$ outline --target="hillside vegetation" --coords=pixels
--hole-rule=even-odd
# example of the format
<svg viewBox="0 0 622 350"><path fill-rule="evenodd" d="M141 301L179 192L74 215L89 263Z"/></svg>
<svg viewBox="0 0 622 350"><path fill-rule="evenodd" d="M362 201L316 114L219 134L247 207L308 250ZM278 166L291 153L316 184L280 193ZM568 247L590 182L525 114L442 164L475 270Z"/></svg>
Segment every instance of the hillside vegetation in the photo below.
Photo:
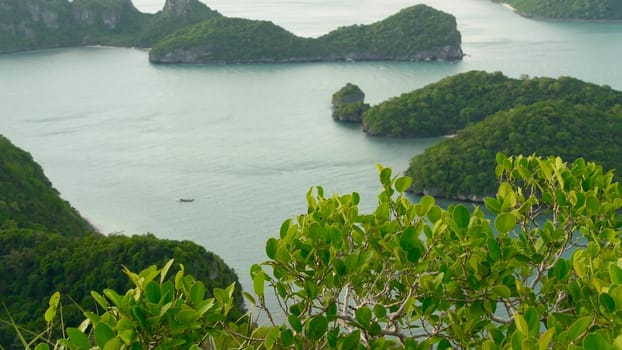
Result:
<svg viewBox="0 0 622 350"><path fill-rule="evenodd" d="M480 121L494 113L521 105L526 105L545 100L557 99L576 104L584 104L598 106L604 110L608 109L617 104L622 104L622 93L605 86L600 86L569 77L551 78L513 79L505 76L500 72L491 73L480 71L472 71L445 78L435 83L391 99L372 107L363 116L363 130L369 135L383 135L401 137L427 137L453 134L468 125Z"/></svg>
<svg viewBox="0 0 622 350"><path fill-rule="evenodd" d="M55 290L70 298L64 301L63 316L67 322L78 320L83 314L78 307L88 308L94 305L90 294L91 290L107 287L123 290L130 286L122 271L122 266L138 270L155 263L162 264L173 258L204 283L210 296L214 287L224 287L236 282L232 315L240 315L244 308L237 276L219 257L194 243L186 241L182 242L158 239L151 235L143 236L105 236L96 232L69 204L61 198L41 169L28 153L16 147L6 137L0 136L0 304L6 304L9 313L0 310L0 344L8 349L18 349L15 330L6 324L9 315L19 324L29 329L41 329L45 324L42 316L48 306L46 300Z"/></svg>
<svg viewBox="0 0 622 350"><path fill-rule="evenodd" d="M598 105L578 104L562 100L547 100L528 105L521 105L508 110L498 112L457 132L457 136L445 140L427 149L424 153L413 158L406 173L414 179L411 191L418 193L429 193L440 197L479 201L485 196L495 194L497 183L494 172L495 166L495 155L499 152L510 154L528 154L555 155L571 160L582 158L602 164L607 169L622 169L622 104L608 110Z"/></svg>
<svg viewBox="0 0 622 350"><path fill-rule="evenodd" d="M503 2L512 5L520 14L530 17L549 18L554 19L587 20L622 20L622 3L618 0L600 0L596 1L578 0L551 0L547 1L533 0L497 0L497 2Z"/></svg>
<svg viewBox="0 0 622 350"><path fill-rule="evenodd" d="M442 208L430 195L412 203L404 191L410 186L410 177L392 175L392 170L378 165L380 185L376 208L363 214L358 193L325 195L321 186L307 192L308 208L294 218L287 219L265 245L266 260L249 268L254 293L244 293L257 313L236 320L229 317L234 288L216 289L212 298L205 295L204 285L182 271L175 274L175 283L165 279L173 262L135 272L126 271L132 286L124 291L93 291L98 306L85 311L82 323L67 323L66 333L42 332L48 338L35 340L36 350L65 349L228 349L232 350L285 349L347 350L512 349L617 349L622 341L622 239L619 228L622 223L622 186L613 180L613 173L582 159L566 164L560 157L512 156L496 155L497 192L485 200L485 208L455 203ZM57 295L51 296L45 319L58 323Z"/></svg>
<svg viewBox="0 0 622 350"><path fill-rule="evenodd" d="M225 17L197 0L167 0L162 10L155 14L144 14L137 10L130 0L0 0L0 53L28 50L71 46L100 45L152 48L149 59L153 62L170 63L194 63L217 62L235 63L248 62L280 62L352 60L457 60L462 59L461 40L454 17L423 5L414 6L403 10L397 14L375 24L354 26L340 28L318 39L298 37L271 22Z"/></svg>
<svg viewBox="0 0 622 350"><path fill-rule="evenodd" d="M74 236L81 235L92 229L89 223L80 216L78 212L62 199L57 191L46 177L41 168L32 158L30 154L16 147L7 139L0 134L0 228L22 228L60 232L64 234Z"/></svg>
<svg viewBox="0 0 622 350"><path fill-rule="evenodd" d="M154 45L150 53L151 62L178 63L224 62L229 63L254 62L291 62L314 61L355 60L458 60L462 58L461 41L455 18L450 15L424 5L417 5L405 9L386 19L370 25L356 25L337 29L316 39L298 37L271 22L221 17L202 22L186 28L171 35Z"/></svg>

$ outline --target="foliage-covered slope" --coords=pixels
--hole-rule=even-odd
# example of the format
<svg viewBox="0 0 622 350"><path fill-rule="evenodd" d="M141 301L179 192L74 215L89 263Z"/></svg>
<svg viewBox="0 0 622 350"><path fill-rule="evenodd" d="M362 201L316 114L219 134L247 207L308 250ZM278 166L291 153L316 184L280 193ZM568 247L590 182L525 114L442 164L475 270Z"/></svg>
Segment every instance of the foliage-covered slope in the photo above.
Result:
<svg viewBox="0 0 622 350"><path fill-rule="evenodd" d="M499 112L478 123L473 124L459 131L455 137L447 139L429 148L422 154L414 157L406 174L413 178L412 191L419 193L429 193L443 197L481 201L483 196L492 194L496 191L495 166L495 155L499 152L510 154L527 154L556 155L572 161L579 157L602 164L607 169L622 169L622 105L607 110L597 105L585 105L559 100L548 100L525 106L521 105L509 110Z"/></svg>
<svg viewBox="0 0 622 350"><path fill-rule="evenodd" d="M122 271L122 266L135 270L142 269L153 263L162 264L172 258L184 265L185 269L206 285L207 295L212 296L212 289L216 287L222 288L238 281L237 276L219 257L200 246L188 241L181 242L158 239L153 236L111 236L107 237L97 234L91 234L81 237L69 237L57 234L27 230L0 230L0 301L6 304L12 317L20 324L25 325L29 329L42 329L45 325L42 317L47 307L46 301L55 290L73 299L83 308L91 308L95 305L90 295L90 290L101 290L108 288L120 291L127 289L130 283ZM64 303L63 316L66 322L74 323L83 317L81 311L67 299ZM0 344L7 346L15 342L15 331L0 323ZM240 288L238 283L235 294L236 316L244 308ZM2 311L0 319L8 319Z"/></svg>
<svg viewBox="0 0 622 350"><path fill-rule="evenodd" d="M246 62L312 61L353 59L360 60L458 60L462 58L461 40L454 17L426 6L420 5L405 9L383 21L370 25L340 28L318 39L301 38L270 22L224 17L197 0L167 0L162 11L155 14L144 14L138 11L129 0L0 0L0 53L34 49L69 46L100 45L151 47L150 58L151 62L174 63L225 62L229 63Z"/></svg>
<svg viewBox="0 0 622 350"><path fill-rule="evenodd" d="M42 169L32 158L30 154L16 147L7 139L0 135L0 228L15 227L21 228L42 229L52 232L57 232L69 235L81 235L92 229L89 223L84 220L70 204L62 199L44 174Z"/></svg>
<svg viewBox="0 0 622 350"><path fill-rule="evenodd" d="M393 175L391 169L378 167L381 185L376 208L366 214L361 211L359 193L325 196L320 186L307 192L308 210L284 222L279 232L265 243L267 260L250 268L254 294L245 294L260 313L234 321L227 317L233 288L216 290L214 298L205 299L203 287L190 276L177 273L174 283L162 280L170 265L127 273L134 284L125 292L95 291L99 307L84 315L89 327L74 328L80 323L70 323L60 339L45 331L49 344L36 340L37 350L56 349L59 344L71 349L226 349L233 350L284 349L347 350L534 349L617 350L622 341L622 234L622 187L599 165L579 159L570 164L557 157L508 157L500 153L496 156L499 185L494 197L485 198L487 213L480 207L455 203L442 208L430 195L412 203L404 193L412 179ZM52 298L46 317L53 320L55 304Z"/></svg>
<svg viewBox="0 0 622 350"><path fill-rule="evenodd" d="M509 109L522 104L530 104L547 99L558 99L577 104L588 104L607 109L616 104L622 104L622 92L616 91L606 86L600 86L569 77L553 78L514 79L504 76L501 72L490 73L479 71L471 71L446 78L422 88L388 100L373 107L363 115L363 130L370 135L409 136L436 136L452 134L470 124L481 120L498 111Z"/></svg>
<svg viewBox="0 0 622 350"><path fill-rule="evenodd" d="M188 25L221 15L197 0L167 0L163 10L155 14L145 14L138 11L129 0L41 0L0 0L0 53L25 50L68 46L103 45L149 47L162 38Z"/></svg>
<svg viewBox="0 0 622 350"><path fill-rule="evenodd" d="M369 25L358 25L340 28L317 39L304 38L298 37L271 22L229 18L216 18L193 25L171 35L155 45L149 54L151 62L176 63L225 62L229 63L244 62L282 62L351 60L457 60L462 58L461 39L454 17L424 5L418 5L405 9L382 21Z"/></svg>
<svg viewBox="0 0 622 350"><path fill-rule="evenodd" d="M48 305L44 302L54 291L60 291L77 302L80 307L92 307L92 300L89 293L92 289L114 288L121 291L129 285L121 271L122 265L134 269L142 269L155 262L162 264L173 257L208 287L208 296L214 287L225 287L237 281L237 275L218 256L191 242L181 242L157 239L153 236L106 236L93 232L93 228L66 201L62 200L38 164L34 162L30 154L14 146L9 140L0 135L0 304L6 304L11 316L20 324L27 325L29 329L40 329L43 325L42 315ZM0 313L0 345L13 350L16 332L1 321L9 319L2 309ZM77 320L82 314L71 301L66 300L63 312L65 320ZM234 294L236 311L233 315L239 315L243 307L241 290L238 285Z"/></svg>
<svg viewBox="0 0 622 350"><path fill-rule="evenodd" d="M91 45L97 44L108 45L136 45L134 37L141 31L144 24L151 16L140 13L129 0L76 0L72 2L64 0L0 0L0 53L24 50L68 46Z"/></svg>
<svg viewBox="0 0 622 350"><path fill-rule="evenodd" d="M558 19L604 20L622 20L622 2L618 0L600 0L596 1L576 0L550 0L546 1L534 0L495 0L498 2L504 2L512 5L521 15Z"/></svg>

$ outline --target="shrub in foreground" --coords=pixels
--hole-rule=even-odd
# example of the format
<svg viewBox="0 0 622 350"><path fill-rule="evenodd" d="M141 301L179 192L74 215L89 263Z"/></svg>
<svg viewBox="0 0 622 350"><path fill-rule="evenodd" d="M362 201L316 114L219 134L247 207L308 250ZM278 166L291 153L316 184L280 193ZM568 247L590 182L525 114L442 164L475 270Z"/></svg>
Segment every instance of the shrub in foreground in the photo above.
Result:
<svg viewBox="0 0 622 350"><path fill-rule="evenodd" d="M83 328L67 329L68 337L57 342L57 346L71 348L169 348L302 349L432 349L465 348L498 349L622 349L622 266L621 227L622 189L613 180L613 173L580 159L569 165L559 158L509 157L499 154L495 171L500 183L495 197L485 199L486 210L454 203L443 209L429 195L412 204L405 193L412 179L391 174L391 169L379 167L381 186L377 208L370 214L359 213L359 194L324 196L321 186L307 193L308 212L284 222L278 236L266 242L267 261L251 267L255 295L245 294L254 307L250 312L264 312L262 321L225 322L232 289L214 292L215 298L204 299L205 292L196 281L180 272L173 283L159 283L154 279L169 267L147 270L138 274L128 273L138 286L123 295L105 291L103 296L95 294L102 309L99 316L89 312ZM148 336L136 344L141 329L167 336L165 341ZM165 328L148 328L153 317L164 322ZM130 311L120 308L125 303L144 305ZM267 298L273 291L276 301Z"/></svg>

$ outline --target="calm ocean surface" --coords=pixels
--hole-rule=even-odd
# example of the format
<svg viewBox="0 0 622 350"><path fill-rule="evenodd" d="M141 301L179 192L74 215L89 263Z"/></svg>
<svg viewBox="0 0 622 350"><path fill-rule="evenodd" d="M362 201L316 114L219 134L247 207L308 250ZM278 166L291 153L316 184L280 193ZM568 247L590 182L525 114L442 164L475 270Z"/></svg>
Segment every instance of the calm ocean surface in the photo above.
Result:
<svg viewBox="0 0 622 350"><path fill-rule="evenodd" d="M327 193L359 191L366 209L373 208L378 187L375 163L379 162L400 172L407 167L409 159L439 139L404 140L366 137L357 127L333 123L330 113L330 96L348 81L359 84L373 104L457 73L475 69L502 72L510 76L570 76L622 90L622 24L541 22L525 19L488 0L430 0L428 4L456 15L463 38L463 49L468 55L461 63L345 63L252 65L158 66L149 64L146 50L112 48L75 48L23 53L0 56L0 133L33 154L60 193L102 232L153 233L158 237L194 241L223 257L238 273L247 290L249 265L264 260L264 241L277 233L282 221L306 210L305 193L312 185L323 185ZM207 4L226 15L271 20L301 36L317 36L343 25L375 22L415 2L392 0L298 0L215 0ZM164 1L135 1L140 10L154 12L161 8ZM194 203L177 203L181 197L196 198Z"/></svg>

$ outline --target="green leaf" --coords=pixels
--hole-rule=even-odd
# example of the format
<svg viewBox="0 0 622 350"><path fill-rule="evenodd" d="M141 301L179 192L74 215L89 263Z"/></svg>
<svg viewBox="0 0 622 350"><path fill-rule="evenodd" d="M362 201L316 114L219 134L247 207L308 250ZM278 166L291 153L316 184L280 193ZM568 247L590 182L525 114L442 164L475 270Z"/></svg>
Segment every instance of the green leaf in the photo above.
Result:
<svg viewBox="0 0 622 350"><path fill-rule="evenodd" d="M493 263L498 261L500 258L501 254L500 247L496 239L490 237L487 241L488 251L488 255L490 259Z"/></svg>
<svg viewBox="0 0 622 350"><path fill-rule="evenodd" d="M264 344L267 350L271 350L278 339L280 333L280 329L277 327L273 327L269 329L267 334L265 338Z"/></svg>
<svg viewBox="0 0 622 350"><path fill-rule="evenodd" d="M280 340L282 345L287 348L288 347L293 344L294 340L294 336L292 330L285 328L283 328L280 332Z"/></svg>
<svg viewBox="0 0 622 350"><path fill-rule="evenodd" d="M500 298L505 299L510 298L511 294L511 292L510 288L504 285L497 285L492 288L492 293L496 296Z"/></svg>
<svg viewBox="0 0 622 350"><path fill-rule="evenodd" d="M287 234L292 223L292 219L286 219L282 224L280 230L280 238L283 239L285 238Z"/></svg>
<svg viewBox="0 0 622 350"><path fill-rule="evenodd" d="M106 309L110 306L109 305L107 301L105 298L95 291L91 291L91 295L93 298L99 305L105 309Z"/></svg>
<svg viewBox="0 0 622 350"><path fill-rule="evenodd" d="M348 349L358 349L359 347L360 341L360 337L361 335L359 330L355 331L343 338L340 348L345 350Z"/></svg>
<svg viewBox="0 0 622 350"><path fill-rule="evenodd" d="M492 213L495 214L499 214L501 206L497 200L493 198L487 197L485 198L484 199L484 204L487 209Z"/></svg>
<svg viewBox="0 0 622 350"><path fill-rule="evenodd" d="M317 295L317 285L315 281L311 280L306 280L304 284L305 293L306 293L308 299L315 299Z"/></svg>
<svg viewBox="0 0 622 350"><path fill-rule="evenodd" d="M108 342L115 337L115 333L110 326L103 322L99 322L95 328L94 333L94 337L96 343L102 350Z"/></svg>
<svg viewBox="0 0 622 350"><path fill-rule="evenodd" d="M599 297L599 301L605 312L608 314L615 312L616 308L615 302L613 298L609 294L605 293L601 293Z"/></svg>
<svg viewBox="0 0 622 350"><path fill-rule="evenodd" d="M529 336L529 329L528 325L526 321L522 315L518 313L515 313L514 316L515 326L516 324L517 329L520 333L526 337ZM522 338L521 341L522 343Z"/></svg>
<svg viewBox="0 0 622 350"><path fill-rule="evenodd" d="M516 220L515 216L510 213L503 213L499 215L495 219L494 223L495 229L500 233L506 233L510 231L515 228L516 224Z"/></svg>
<svg viewBox="0 0 622 350"><path fill-rule="evenodd" d="M585 338L583 342L583 345L584 349L604 350L610 348L609 344L603 336L597 333L589 333Z"/></svg>
<svg viewBox="0 0 622 350"><path fill-rule="evenodd" d="M366 307L362 307L358 309L357 309L355 313L355 317L358 322L360 323L367 329L371 321L372 317L372 313L370 309Z"/></svg>
<svg viewBox="0 0 622 350"><path fill-rule="evenodd" d="M69 340L79 348L89 349L90 347L90 342L87 335L86 335L81 331L79 329L71 327L67 327L67 335L69 336Z"/></svg>
<svg viewBox="0 0 622 350"><path fill-rule="evenodd" d="M387 313L386 307L382 304L377 304L375 305L374 306L374 314L375 314L377 318L382 319L385 317L386 317Z"/></svg>
<svg viewBox="0 0 622 350"><path fill-rule="evenodd" d="M541 335L539 340L538 341L537 345L539 350L544 350L549 349L550 344L556 331L556 329L554 328L550 328Z"/></svg>
<svg viewBox="0 0 622 350"><path fill-rule="evenodd" d="M585 316L587 317L580 318L575 321L568 329L567 338L572 340L576 339L585 332L590 325L592 321L592 317L590 316Z"/></svg>
<svg viewBox="0 0 622 350"><path fill-rule="evenodd" d="M412 178L407 176L403 177L398 178L395 184L395 188L398 192L402 193L406 191L411 186L412 182Z"/></svg>
<svg viewBox="0 0 622 350"><path fill-rule="evenodd" d="M162 284L166 278L166 276L172 265L174 261L174 259L170 259L161 270L160 273L160 284Z"/></svg>
<svg viewBox="0 0 622 350"><path fill-rule="evenodd" d="M535 307L529 307L525 313L524 317L528 325L529 332L529 336L535 338L539 334L540 328L540 323L539 316Z"/></svg>
<svg viewBox="0 0 622 350"><path fill-rule="evenodd" d="M294 331L299 332L301 332L303 328L302 325L302 324L298 318L294 315L290 315L289 317L288 315L288 321Z"/></svg>
<svg viewBox="0 0 622 350"><path fill-rule="evenodd" d="M469 211L465 206L461 205L457 205L454 209L453 216L454 220L460 229L461 228L467 228L469 224L470 219L470 215Z"/></svg>
<svg viewBox="0 0 622 350"><path fill-rule="evenodd" d="M269 258L273 260L276 258L276 255L279 244L278 240L274 238L271 238L267 241L266 246L266 253Z"/></svg>
<svg viewBox="0 0 622 350"><path fill-rule="evenodd" d="M437 346L437 350L441 350L452 349L452 346L450 342L446 339L441 339L438 344ZM487 342L486 342L482 345L484 345L483 349L492 350L496 348L486 348L486 343L489 343Z"/></svg>
<svg viewBox="0 0 622 350"><path fill-rule="evenodd" d="M122 349L124 344L120 338L113 338L104 346L103 350L117 350Z"/></svg>
<svg viewBox="0 0 622 350"><path fill-rule="evenodd" d="M310 321L306 330L306 334L309 339L313 341L319 340L323 337L326 332L328 328L328 321L322 315L318 315Z"/></svg>
<svg viewBox="0 0 622 350"><path fill-rule="evenodd" d="M160 285L153 281L151 281L146 286L144 295L146 299L146 301L157 304L160 300L161 296Z"/></svg>
<svg viewBox="0 0 622 350"><path fill-rule="evenodd" d="M254 292L259 296L263 296L264 294L264 289L265 285L264 284L265 280L265 276L263 271L261 271L257 273L253 279L253 284Z"/></svg>
<svg viewBox="0 0 622 350"><path fill-rule="evenodd" d="M193 304L195 306L199 305L204 299L205 297L206 289L202 281L198 281L192 285L190 293L190 297Z"/></svg>
<svg viewBox="0 0 622 350"><path fill-rule="evenodd" d="M50 323L56 316L58 307L60 304L60 299L61 297L60 292L56 291L57 292L53 293L48 302L49 306L45 312L44 316L45 322Z"/></svg>
<svg viewBox="0 0 622 350"><path fill-rule="evenodd" d="M385 168L381 170L380 174L380 178L381 184L386 186L389 185L390 185L391 181L390 177L392 172L391 168Z"/></svg>
<svg viewBox="0 0 622 350"><path fill-rule="evenodd" d="M622 284L622 269L615 264L616 263L612 263L610 264L609 265L609 273L611 280L612 284Z"/></svg>
<svg viewBox="0 0 622 350"><path fill-rule="evenodd" d="M585 278L587 274L586 271L586 266L584 260L585 260L583 256L584 252L583 250L577 250L573 253L572 258L572 262L573 268L578 276L581 278Z"/></svg>
<svg viewBox="0 0 622 350"><path fill-rule="evenodd" d="M47 343L41 343L37 345L34 349L35 350L50 350L50 349Z"/></svg>

